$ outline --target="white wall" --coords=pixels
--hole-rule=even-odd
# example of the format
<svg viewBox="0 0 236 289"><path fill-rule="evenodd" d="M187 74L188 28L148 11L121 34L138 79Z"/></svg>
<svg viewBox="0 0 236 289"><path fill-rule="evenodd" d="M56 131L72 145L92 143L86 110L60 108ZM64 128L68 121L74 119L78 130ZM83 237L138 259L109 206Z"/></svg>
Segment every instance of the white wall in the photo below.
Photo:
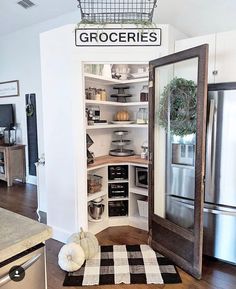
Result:
<svg viewBox="0 0 236 289"><path fill-rule="evenodd" d="M18 31L9 35L5 35L0 38L0 82L5 81L18 79L20 83L20 97L0 98L0 104L5 103L14 103L16 108L16 121L21 124L22 132L22 143L27 144L26 124L25 107L25 93L36 93L37 101L37 115L38 131L39 155L44 152L43 127L42 101L41 84L40 55L40 48L39 35L40 33L65 24L78 23L80 19L79 9L78 11L61 16L46 22L41 23ZM40 185L41 191L40 206L40 210L46 211L46 204L44 184L44 169L40 167L40 178L41 180ZM36 177L27 176L27 182L36 183Z"/></svg>

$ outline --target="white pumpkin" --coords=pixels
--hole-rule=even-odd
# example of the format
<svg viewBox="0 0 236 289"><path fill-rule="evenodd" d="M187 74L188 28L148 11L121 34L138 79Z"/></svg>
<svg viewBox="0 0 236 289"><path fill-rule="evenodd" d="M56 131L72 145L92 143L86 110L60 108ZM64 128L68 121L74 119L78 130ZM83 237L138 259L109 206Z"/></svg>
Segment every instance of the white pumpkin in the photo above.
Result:
<svg viewBox="0 0 236 289"><path fill-rule="evenodd" d="M61 249L58 255L58 263L61 268L62 269L68 272L70 272L77 271L83 264L85 260L85 257L84 252L80 245L75 243L71 243L64 245Z"/></svg>
<svg viewBox="0 0 236 289"><path fill-rule="evenodd" d="M99 244L97 239L92 233L88 232L84 232L82 228L80 229L82 230L78 233L72 234L69 238L67 242L68 243L74 242L78 244L83 248L85 256L85 259L89 259L95 256L99 249Z"/></svg>

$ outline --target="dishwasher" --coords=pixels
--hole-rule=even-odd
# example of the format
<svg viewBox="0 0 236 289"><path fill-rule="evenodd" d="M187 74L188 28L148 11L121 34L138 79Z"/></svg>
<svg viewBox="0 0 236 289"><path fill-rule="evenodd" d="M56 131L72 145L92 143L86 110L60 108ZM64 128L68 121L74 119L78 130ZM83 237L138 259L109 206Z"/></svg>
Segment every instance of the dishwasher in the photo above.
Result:
<svg viewBox="0 0 236 289"><path fill-rule="evenodd" d="M45 255L45 244L41 243L23 252L0 263L0 288L3 289L46 289L47 287L45 267L46 262Z"/></svg>

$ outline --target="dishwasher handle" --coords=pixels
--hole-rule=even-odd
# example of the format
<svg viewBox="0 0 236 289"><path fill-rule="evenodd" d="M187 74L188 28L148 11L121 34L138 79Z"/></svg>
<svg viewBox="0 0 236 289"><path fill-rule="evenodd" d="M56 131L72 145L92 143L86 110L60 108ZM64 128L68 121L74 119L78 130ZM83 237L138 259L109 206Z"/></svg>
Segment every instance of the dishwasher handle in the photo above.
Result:
<svg viewBox="0 0 236 289"><path fill-rule="evenodd" d="M29 268L40 258L42 254L40 254L42 253L38 254L34 256L30 259L21 265L19 266L22 267L25 271ZM1 287L10 281L11 281L11 279L9 273L7 273L7 274L3 276L0 280L0 287Z"/></svg>

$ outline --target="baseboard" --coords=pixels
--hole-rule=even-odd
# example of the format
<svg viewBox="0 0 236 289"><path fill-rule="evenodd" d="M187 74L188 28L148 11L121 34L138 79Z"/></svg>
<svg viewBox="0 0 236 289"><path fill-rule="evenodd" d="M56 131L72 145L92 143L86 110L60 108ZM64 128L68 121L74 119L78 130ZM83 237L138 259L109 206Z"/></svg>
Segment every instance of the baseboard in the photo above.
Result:
<svg viewBox="0 0 236 289"><path fill-rule="evenodd" d="M35 176L28 175L27 177L27 181L26 181L28 184L37 185L37 177Z"/></svg>
<svg viewBox="0 0 236 289"><path fill-rule="evenodd" d="M54 227L56 226L51 226L53 231L52 239L54 239L63 243L66 243L68 239L71 235L73 233L60 229L62 228ZM50 224L49 225L50 227Z"/></svg>

